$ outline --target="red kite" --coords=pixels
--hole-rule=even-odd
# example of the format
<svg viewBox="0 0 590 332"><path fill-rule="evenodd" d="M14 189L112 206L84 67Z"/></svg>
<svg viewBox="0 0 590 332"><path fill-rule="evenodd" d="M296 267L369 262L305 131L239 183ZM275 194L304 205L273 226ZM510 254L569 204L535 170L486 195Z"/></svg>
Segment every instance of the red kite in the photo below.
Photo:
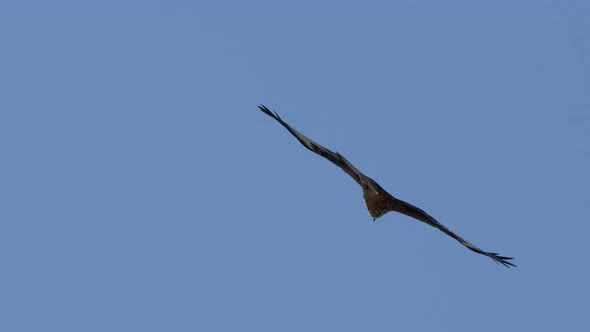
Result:
<svg viewBox="0 0 590 332"><path fill-rule="evenodd" d="M263 105L259 105L259 109L277 121L283 126L305 147L315 153L325 158L340 168L357 182L361 187L363 191L363 195L367 209L374 221L386 213L392 211L398 212L421 221L440 230L474 252L487 256L506 267L517 266L508 261L514 258L501 256L496 253L486 252L456 234L440 223L434 218L419 208L394 197L384 190L380 185L357 169L343 156L326 148L315 142L293 128L288 124L282 120L276 112L272 112Z"/></svg>

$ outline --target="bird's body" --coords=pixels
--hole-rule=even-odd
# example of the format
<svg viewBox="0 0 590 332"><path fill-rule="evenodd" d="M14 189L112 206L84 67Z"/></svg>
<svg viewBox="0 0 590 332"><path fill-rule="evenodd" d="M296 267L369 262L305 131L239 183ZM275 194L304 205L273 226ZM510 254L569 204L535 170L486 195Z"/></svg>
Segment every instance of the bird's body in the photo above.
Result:
<svg viewBox="0 0 590 332"><path fill-rule="evenodd" d="M276 112L274 113L264 106L260 104L259 109L277 121L283 126L305 147L315 153L327 159L340 168L350 176L362 187L365 204L374 221L388 212L393 211L404 214L430 225L440 230L458 241L469 249L475 252L489 257L496 262L508 267L516 265L508 261L513 258L501 256L495 253L486 252L461 237L447 228L432 217L422 210L408 203L394 197L386 191L376 182L358 170L345 158L341 154L332 151L320 145L299 132L293 128L281 119Z"/></svg>
<svg viewBox="0 0 590 332"><path fill-rule="evenodd" d="M363 190L363 197L367 208L374 221L385 214L390 211L395 211L395 210L399 204L398 200L394 197L381 188L380 187L376 190L370 189Z"/></svg>

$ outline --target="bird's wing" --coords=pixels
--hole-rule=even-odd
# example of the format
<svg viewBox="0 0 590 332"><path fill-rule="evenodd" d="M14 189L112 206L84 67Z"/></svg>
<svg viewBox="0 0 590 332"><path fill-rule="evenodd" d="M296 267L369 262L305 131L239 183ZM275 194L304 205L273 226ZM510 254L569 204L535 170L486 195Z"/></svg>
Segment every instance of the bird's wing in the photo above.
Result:
<svg viewBox="0 0 590 332"><path fill-rule="evenodd" d="M501 256L496 253L486 252L476 246L450 230L424 211L404 201L398 200L398 203L394 209L394 211L401 213L421 221L438 229L453 238L472 251L489 257L496 262L508 267L515 267L517 266L508 261L514 258Z"/></svg>
<svg viewBox="0 0 590 332"><path fill-rule="evenodd" d="M372 181L356 168L340 154L332 151L320 145L296 130L280 118L276 112L271 112L268 108L263 105L258 106L260 110L274 119L287 129L301 144L311 151L327 159L340 168L355 180L360 185L364 187L368 185L372 186L373 181Z"/></svg>

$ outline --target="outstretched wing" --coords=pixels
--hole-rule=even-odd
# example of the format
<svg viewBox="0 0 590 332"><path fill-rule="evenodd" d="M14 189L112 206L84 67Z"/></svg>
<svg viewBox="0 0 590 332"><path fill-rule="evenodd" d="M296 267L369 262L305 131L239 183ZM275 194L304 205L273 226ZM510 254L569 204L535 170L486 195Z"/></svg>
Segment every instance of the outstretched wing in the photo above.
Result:
<svg viewBox="0 0 590 332"><path fill-rule="evenodd" d="M372 181L369 181L367 177L357 169L347 160L340 154L332 151L320 145L296 130L280 118L276 112L271 112L268 108L263 105L257 106L260 110L274 119L287 129L301 144L311 151L325 158L340 168L355 180L361 186L371 185Z"/></svg>
<svg viewBox="0 0 590 332"><path fill-rule="evenodd" d="M398 200L398 203L394 209L394 211L401 213L421 221L438 229L453 238L472 251L489 257L496 262L508 267L515 267L517 266L508 261L514 258L501 256L496 253L486 252L476 246L450 230L424 211L404 201Z"/></svg>

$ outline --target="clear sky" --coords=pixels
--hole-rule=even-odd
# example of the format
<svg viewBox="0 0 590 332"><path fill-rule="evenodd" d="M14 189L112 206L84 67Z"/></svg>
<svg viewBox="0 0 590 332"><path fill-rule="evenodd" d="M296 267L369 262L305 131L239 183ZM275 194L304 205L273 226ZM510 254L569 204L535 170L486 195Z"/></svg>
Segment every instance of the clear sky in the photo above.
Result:
<svg viewBox="0 0 590 332"><path fill-rule="evenodd" d="M445 2L401 1L386 3L319 2L294 5L253 1L248 5L229 2L153 1L39 2L6 0L0 10L0 331L589 331L590 267L588 240L590 229L590 5L581 2L543 1ZM403 215L390 213L373 223L364 206L359 186L340 169L302 147L289 133L255 107L263 103L303 133L343 155L395 196L417 205L482 249L514 257L518 268L508 269L472 252L439 231Z"/></svg>

